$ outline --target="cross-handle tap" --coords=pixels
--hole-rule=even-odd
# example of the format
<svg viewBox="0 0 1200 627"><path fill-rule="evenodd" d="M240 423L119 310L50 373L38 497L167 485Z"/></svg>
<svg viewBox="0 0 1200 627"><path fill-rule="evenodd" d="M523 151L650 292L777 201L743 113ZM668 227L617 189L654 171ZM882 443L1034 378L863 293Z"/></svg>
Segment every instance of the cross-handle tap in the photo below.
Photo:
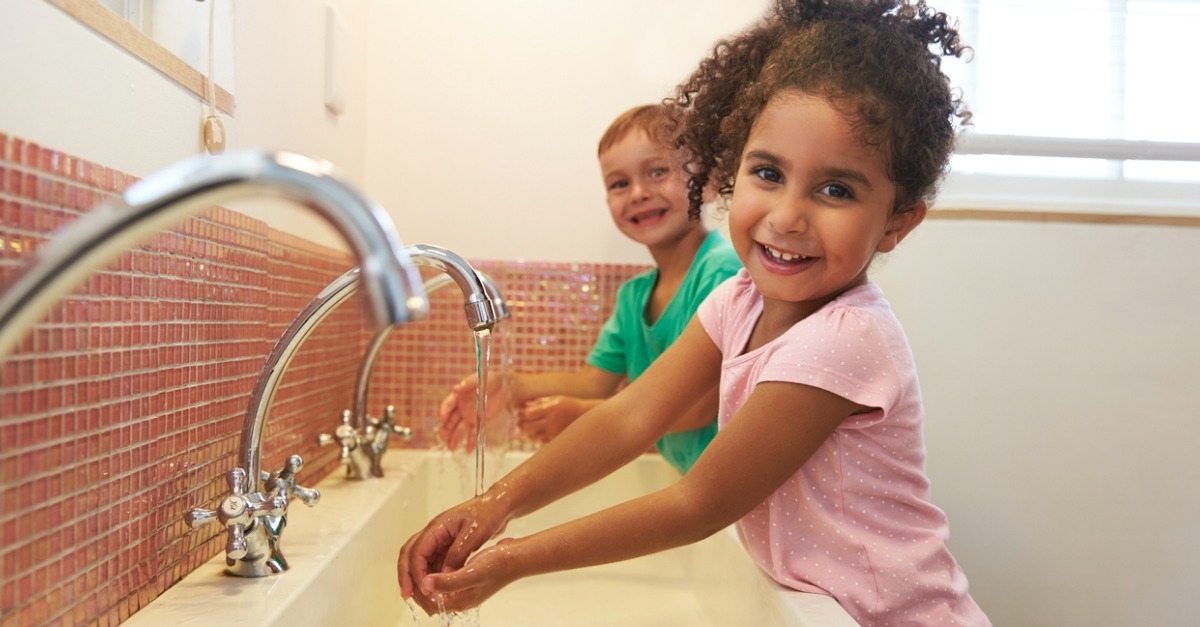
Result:
<svg viewBox="0 0 1200 627"><path fill-rule="evenodd" d="M289 457L280 471L261 476L266 493L247 492L248 476L244 468L234 468L227 474L230 491L216 510L196 508L185 514L185 519L193 529L212 522L219 522L227 528L228 538L226 549L227 573L242 576L261 576L282 572L288 568L287 561L280 550L281 535L287 524L287 511L289 502L294 496L311 507L321 499L319 491L296 485L295 475L304 465L299 455Z"/></svg>
<svg viewBox="0 0 1200 627"><path fill-rule="evenodd" d="M318 443L324 447L335 443L341 445L341 452L340 461L347 466L347 477L354 479L365 479L373 470L375 463L370 451L370 447L365 445L357 430L351 424L351 410L344 410L341 417L341 423L333 434L323 433L318 436Z"/></svg>
<svg viewBox="0 0 1200 627"><path fill-rule="evenodd" d="M228 536L226 547L227 564L231 566L237 561L246 558L249 553L249 547L246 537L248 530L252 530L258 519L267 516L281 516L286 512L287 504L286 496L277 495L264 499L258 494L245 494L246 472L241 468L232 468L227 475L230 492L222 501L216 510L194 508L185 515L185 521L194 529L213 522L218 522L226 528Z"/></svg>
<svg viewBox="0 0 1200 627"><path fill-rule="evenodd" d="M371 461L371 474L376 477L383 477L381 461L388 448L390 437L394 434L405 440L412 439L412 430L408 427L395 425L395 409L393 405L388 405L385 410L385 416L383 421L368 417L367 431ZM345 421L349 422L350 410L346 410L343 415Z"/></svg>
<svg viewBox="0 0 1200 627"><path fill-rule="evenodd" d="M281 470L270 474L263 472L263 479L267 496L283 496L289 503L294 496L310 507L314 506L320 501L320 492L315 489L306 488L297 484L295 475L303 468L303 459L298 455L290 455Z"/></svg>
<svg viewBox="0 0 1200 627"><path fill-rule="evenodd" d="M338 443L341 447L341 462L347 465L347 477L356 480L366 479L371 476L383 477L381 461L388 448L391 435L396 435L406 440L411 439L413 431L409 428L395 425L394 406L389 405L382 420L367 416L366 425L361 433L351 425L352 413L349 409L343 411L340 424L333 434L324 433L318 436L318 443L323 446Z"/></svg>

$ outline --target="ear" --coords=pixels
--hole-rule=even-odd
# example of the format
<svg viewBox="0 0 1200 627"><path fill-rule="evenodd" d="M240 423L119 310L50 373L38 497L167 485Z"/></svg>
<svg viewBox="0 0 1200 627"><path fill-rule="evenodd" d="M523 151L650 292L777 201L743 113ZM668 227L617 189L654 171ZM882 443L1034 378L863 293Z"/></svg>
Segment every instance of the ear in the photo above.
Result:
<svg viewBox="0 0 1200 627"><path fill-rule="evenodd" d="M889 219L888 225L877 246L877 251L883 253L892 252L905 237L923 221L927 213L927 204L923 201L917 201L908 210L894 213Z"/></svg>

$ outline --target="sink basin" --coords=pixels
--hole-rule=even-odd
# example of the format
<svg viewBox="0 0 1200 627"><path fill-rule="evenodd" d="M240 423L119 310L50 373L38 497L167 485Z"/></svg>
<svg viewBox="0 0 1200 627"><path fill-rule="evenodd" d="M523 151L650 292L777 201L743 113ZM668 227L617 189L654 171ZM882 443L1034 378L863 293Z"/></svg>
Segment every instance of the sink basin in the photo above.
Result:
<svg viewBox="0 0 1200 627"><path fill-rule="evenodd" d="M319 484L322 500L315 508L293 507L282 547L292 569L278 575L254 579L225 576L223 553L188 576L124 622L131 627L208 625L270 627L324 625L397 626L450 624L411 608L400 598L394 565L401 544L436 513L472 494L474 456L404 449L391 451L384 459L385 478L350 482L336 472ZM453 623L488 626L595 625L765 625L847 627L857 625L831 597L785 590L761 573L746 555L731 527L694 545L619 563L527 578L504 588L475 612L457 618ZM646 455L591 487L509 525L508 535L522 535L662 487L676 479L676 472L657 456ZM527 457L527 453L508 453L500 464L510 469Z"/></svg>

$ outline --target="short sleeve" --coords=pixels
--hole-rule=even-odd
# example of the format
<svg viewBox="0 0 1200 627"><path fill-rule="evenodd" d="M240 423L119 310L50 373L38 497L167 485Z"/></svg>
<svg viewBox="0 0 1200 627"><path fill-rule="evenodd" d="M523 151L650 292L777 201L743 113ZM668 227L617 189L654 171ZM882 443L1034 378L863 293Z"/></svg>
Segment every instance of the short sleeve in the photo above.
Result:
<svg viewBox="0 0 1200 627"><path fill-rule="evenodd" d="M738 294L746 289L746 285L749 281L748 274L743 270L739 270L736 274L723 282L711 291L698 308L696 314L701 325L717 347L721 350L722 354L728 356L727 347L729 336L734 328L736 303Z"/></svg>
<svg viewBox="0 0 1200 627"><path fill-rule="evenodd" d="M849 307L831 307L820 311L792 328L764 365L758 381L784 381L808 385L826 390L861 405L890 410L901 396L904 386L893 359L886 329L881 328L880 320L869 312ZM872 413L861 416L869 423L873 420Z"/></svg>

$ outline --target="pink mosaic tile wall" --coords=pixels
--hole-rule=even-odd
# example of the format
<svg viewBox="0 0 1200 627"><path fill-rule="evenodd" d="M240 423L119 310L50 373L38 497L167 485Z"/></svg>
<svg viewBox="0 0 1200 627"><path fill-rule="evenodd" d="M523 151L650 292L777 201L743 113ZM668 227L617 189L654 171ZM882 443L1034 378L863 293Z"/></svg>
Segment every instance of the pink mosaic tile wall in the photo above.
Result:
<svg viewBox="0 0 1200 627"><path fill-rule="evenodd" d="M217 207L164 233L100 270L52 310L0 365L0 627L51 625L116 625L223 550L225 539L219 528L188 529L182 515L193 506L214 507L227 489L224 475L234 465L248 399L264 359L290 322L320 290L354 263L347 255L283 233L233 211ZM616 286L645 267L601 264L558 264L472 260L499 283L515 315L496 329L492 364L527 371L570 369L581 363L609 312ZM349 302L327 318L295 356L270 410L263 461L270 470L297 452L307 461L299 481L309 486L338 468L337 450L316 445L316 435L333 429L342 410L352 406L355 381L368 338L357 303ZM52 233L135 181L123 173L0 133L0 290ZM431 294L431 316L393 332L371 376L370 412L379 416L387 403L397 406L398 422L415 428L410 446L433 447L437 403L450 385L475 368L475 347L462 311L462 296L453 285Z"/></svg>
<svg viewBox="0 0 1200 627"><path fill-rule="evenodd" d="M524 372L571 370L582 365L611 310L617 287L646 266L610 264L553 263L518 261L509 262L472 260L473 265L499 284L513 317L496 325L492 339L490 370L508 368ZM368 408L371 415L380 416L388 404L396 406L396 416L404 417L414 430L413 446L434 447L437 406L453 384L476 370L475 342L462 314L463 296L453 285L431 293L431 319L410 323L392 333L372 372ZM529 445L514 431L511 446L521 448Z"/></svg>

